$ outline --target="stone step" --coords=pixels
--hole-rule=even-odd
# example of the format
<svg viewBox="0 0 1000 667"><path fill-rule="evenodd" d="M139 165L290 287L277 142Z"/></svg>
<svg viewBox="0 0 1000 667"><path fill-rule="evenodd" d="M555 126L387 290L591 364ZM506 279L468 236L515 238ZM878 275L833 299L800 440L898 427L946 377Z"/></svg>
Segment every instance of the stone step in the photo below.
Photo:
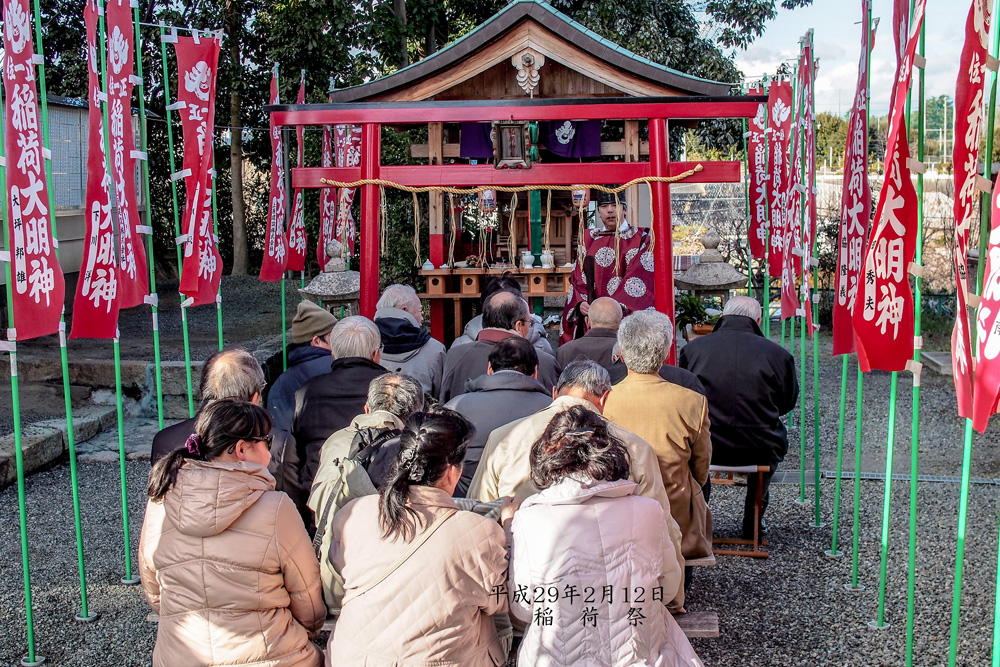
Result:
<svg viewBox="0 0 1000 667"><path fill-rule="evenodd" d="M950 352L923 352L921 355L921 361L925 367L938 373L943 375L952 376L953 374L952 358Z"/></svg>

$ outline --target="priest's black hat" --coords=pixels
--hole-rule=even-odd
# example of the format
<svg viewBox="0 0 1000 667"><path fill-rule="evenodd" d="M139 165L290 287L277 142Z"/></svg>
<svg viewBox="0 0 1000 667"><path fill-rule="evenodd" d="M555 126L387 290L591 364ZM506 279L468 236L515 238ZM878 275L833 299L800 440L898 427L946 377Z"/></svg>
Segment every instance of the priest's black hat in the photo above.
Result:
<svg viewBox="0 0 1000 667"><path fill-rule="evenodd" d="M603 191L598 191L595 199L597 208L598 207L608 204L620 204L623 206L627 206L623 193L611 193ZM607 186L613 188L619 186Z"/></svg>

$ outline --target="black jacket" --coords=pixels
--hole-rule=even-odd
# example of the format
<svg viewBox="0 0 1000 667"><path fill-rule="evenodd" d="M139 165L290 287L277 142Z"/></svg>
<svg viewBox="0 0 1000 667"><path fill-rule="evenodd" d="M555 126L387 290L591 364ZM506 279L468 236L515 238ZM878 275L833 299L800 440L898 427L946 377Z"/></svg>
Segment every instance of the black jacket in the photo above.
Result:
<svg viewBox="0 0 1000 667"><path fill-rule="evenodd" d="M719 465L759 465L776 463L784 459L788 444L786 429L780 418L794 408L799 390L793 357L781 346L763 337L757 324L751 318L735 315L721 317L710 335L700 337L687 344L680 352L678 364L698 376L705 388L709 406L713 448L712 463Z"/></svg>
<svg viewBox="0 0 1000 667"><path fill-rule="evenodd" d="M331 434L350 425L353 418L362 413L371 380L385 373L386 369L370 360L358 357L348 357L331 361L330 372L311 378L295 394L295 408L292 426L292 433L296 439L299 457L303 462L300 480L301 488L310 489L318 467L322 445Z"/></svg>
<svg viewBox="0 0 1000 667"><path fill-rule="evenodd" d="M583 337L561 344L556 351L556 358L560 366L564 367L573 361L581 357L594 361L610 371L612 364L612 351L617 341L617 331L605 328L591 328Z"/></svg>
<svg viewBox="0 0 1000 667"><path fill-rule="evenodd" d="M300 460L297 454L295 439L286 430L272 429L274 437L271 450L271 462L267 468L276 481L275 490L285 492L294 502L307 527L312 520L312 512L307 508L308 488L300 487ZM154 464L169 453L185 445L187 439L194 431L195 417L161 429L153 438L150 460Z"/></svg>
<svg viewBox="0 0 1000 667"><path fill-rule="evenodd" d="M314 377L329 372L332 358L329 350L309 345L292 349L288 354L288 367L273 383L268 393L266 407L273 417L275 428L290 431L295 407L295 393L303 384Z"/></svg>
<svg viewBox="0 0 1000 667"><path fill-rule="evenodd" d="M444 406L460 413L473 424L476 430L466 453L463 473L455 492L455 497L464 497L474 476L489 436L493 430L545 408L552 402L551 393L546 391L534 378L512 370L503 370L490 375L484 374L467 383L468 392L454 398Z"/></svg>

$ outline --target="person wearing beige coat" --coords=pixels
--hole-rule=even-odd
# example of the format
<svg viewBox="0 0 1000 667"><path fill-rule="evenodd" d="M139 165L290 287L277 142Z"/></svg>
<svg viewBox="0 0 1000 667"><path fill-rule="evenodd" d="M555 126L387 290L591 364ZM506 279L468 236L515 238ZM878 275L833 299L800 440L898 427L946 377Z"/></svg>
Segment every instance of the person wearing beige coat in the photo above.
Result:
<svg viewBox="0 0 1000 667"><path fill-rule="evenodd" d="M611 391L610 377L606 369L592 360L577 360L569 364L563 371L553 392L554 400L550 406L530 416L494 430L487 442L482 459L466 496L487 502L506 496L516 496L523 499L539 492L531 478L529 455L532 445L542 434L554 416L577 405L600 414ZM670 501L664 487L655 453L649 443L631 432L612 423L609 431L626 444L630 460L630 481L637 483L635 494L656 500L662 507L676 560L683 571L684 565L681 544L681 531L671 514ZM683 607L684 595L682 582L675 591L664 592L674 612Z"/></svg>
<svg viewBox="0 0 1000 667"><path fill-rule="evenodd" d="M673 329L670 319L658 312L642 311L622 320L618 335L620 353L628 369L628 376L615 386L605 405L605 416L616 424L637 434L651 444L657 458L663 482L670 500L671 513L681 529L683 555L688 560L712 555L712 516L702 490L708 479L712 448L707 400L703 395L662 379L657 373L670 351Z"/></svg>
<svg viewBox="0 0 1000 667"><path fill-rule="evenodd" d="M322 664L322 653L312 641L327 616L320 589L319 565L299 513L287 494L274 491L275 480L266 469L271 421L268 413L258 406L226 400L204 407L184 448L165 457L150 471L150 495L139 543L139 569L146 598L160 618L153 658L154 667L252 665L256 667L317 667Z"/></svg>
<svg viewBox="0 0 1000 667"><path fill-rule="evenodd" d="M344 582L344 603L327 649L327 667L493 667L507 662L491 616L507 609L505 585L507 572L505 532L495 521L458 509L451 496L463 470L462 462L473 428L455 411L436 407L430 412L411 415L400 437L401 446L394 475L379 494L353 500L334 515L330 560ZM513 515L512 508L505 508L500 516Z"/></svg>

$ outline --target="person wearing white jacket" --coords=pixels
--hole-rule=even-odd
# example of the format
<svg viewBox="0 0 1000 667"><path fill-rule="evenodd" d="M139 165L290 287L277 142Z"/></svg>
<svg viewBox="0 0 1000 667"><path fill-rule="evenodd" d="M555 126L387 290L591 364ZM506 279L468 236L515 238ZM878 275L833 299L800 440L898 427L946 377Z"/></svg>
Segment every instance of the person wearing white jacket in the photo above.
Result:
<svg viewBox="0 0 1000 667"><path fill-rule="evenodd" d="M655 500L635 495L636 483L629 481L629 455L624 443L612 434L604 417L577 405L555 416L539 439L533 444L530 457L533 482L542 491L525 499L510 525L511 552L508 575L508 592L511 614L527 625L519 651L518 663L537 667L596 666L700 667L704 666L666 607L670 597L663 592L676 589L682 577L673 542L668 536L663 508Z"/></svg>

